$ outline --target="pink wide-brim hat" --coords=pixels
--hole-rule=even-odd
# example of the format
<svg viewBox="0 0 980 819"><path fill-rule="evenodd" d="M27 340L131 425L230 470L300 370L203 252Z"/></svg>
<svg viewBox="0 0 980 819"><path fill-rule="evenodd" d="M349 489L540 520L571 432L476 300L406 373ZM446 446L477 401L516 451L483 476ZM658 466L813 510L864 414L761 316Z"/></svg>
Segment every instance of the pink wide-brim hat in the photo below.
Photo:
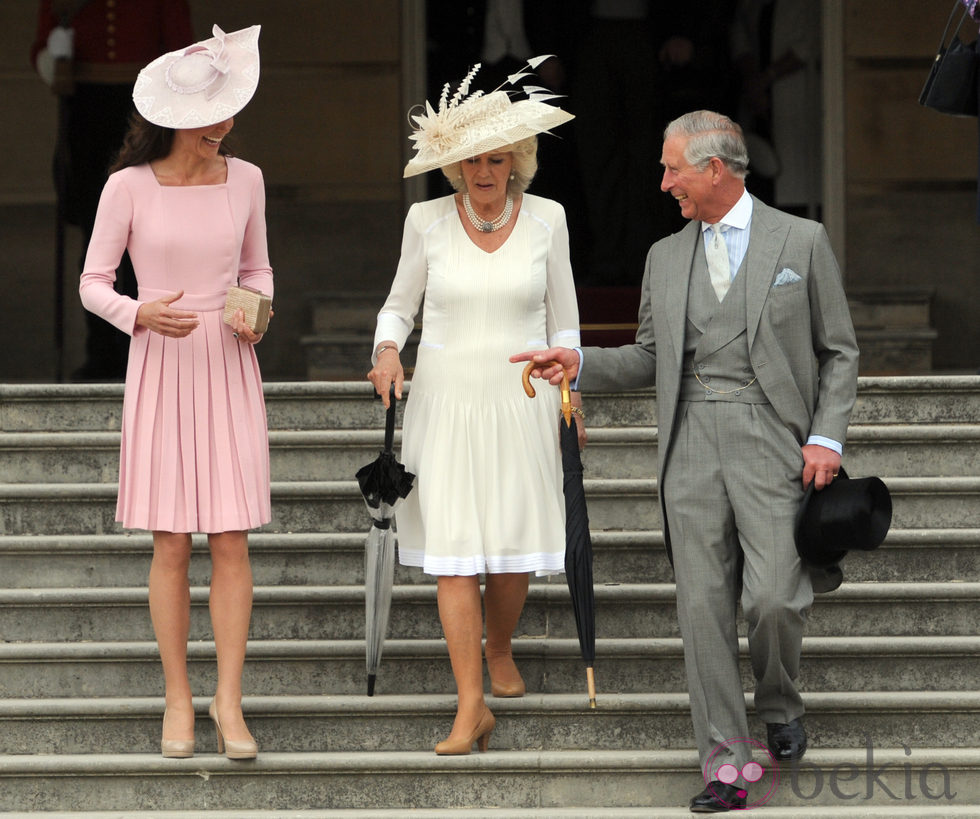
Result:
<svg viewBox="0 0 980 819"><path fill-rule="evenodd" d="M258 42L261 27L257 25L227 34L214 24L213 37L190 46L158 57L141 70L135 83L132 96L137 111L147 120L162 127L180 129L204 127L221 122L237 114L251 99L257 87L260 70Z"/></svg>

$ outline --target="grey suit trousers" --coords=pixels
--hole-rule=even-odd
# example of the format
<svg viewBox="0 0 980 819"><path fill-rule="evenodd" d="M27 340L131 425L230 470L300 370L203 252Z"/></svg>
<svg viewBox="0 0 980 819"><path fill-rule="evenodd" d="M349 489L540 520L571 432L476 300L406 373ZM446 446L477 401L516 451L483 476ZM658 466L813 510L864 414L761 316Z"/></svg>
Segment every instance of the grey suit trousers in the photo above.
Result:
<svg viewBox="0 0 980 819"><path fill-rule="evenodd" d="M681 402L662 487L673 549L679 623L683 641L693 721L703 773L711 780L720 764L731 763L740 769L752 757L748 731L736 629L740 564L744 561L741 577L741 605L746 619L750 659L755 680L755 708L763 721L787 723L805 711L796 686L804 625L813 597L810 581L795 551L792 523L803 493L801 478L803 462L799 444L769 405L714 401Z"/></svg>

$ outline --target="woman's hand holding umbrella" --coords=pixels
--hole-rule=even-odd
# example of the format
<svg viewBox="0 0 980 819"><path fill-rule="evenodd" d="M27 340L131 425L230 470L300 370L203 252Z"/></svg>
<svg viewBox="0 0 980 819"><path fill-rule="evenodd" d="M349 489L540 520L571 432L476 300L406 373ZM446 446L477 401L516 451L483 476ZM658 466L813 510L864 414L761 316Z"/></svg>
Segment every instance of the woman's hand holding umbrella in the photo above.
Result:
<svg viewBox="0 0 980 819"><path fill-rule="evenodd" d="M395 539L391 524L395 506L411 492L415 475L409 472L396 459L393 451L396 409L395 388L392 384L384 395L387 408L386 417L384 448L376 459L358 470L356 477L373 522L365 544L365 635L368 682L367 695L373 697L376 679L389 619L394 569L394 553Z"/></svg>
<svg viewBox="0 0 980 819"><path fill-rule="evenodd" d="M382 398L386 410L390 403L389 393L393 384L395 398L401 401L404 381L404 370L401 362L397 344L393 341L383 341L376 347L375 354L376 364L367 375L368 380L374 385L376 391Z"/></svg>

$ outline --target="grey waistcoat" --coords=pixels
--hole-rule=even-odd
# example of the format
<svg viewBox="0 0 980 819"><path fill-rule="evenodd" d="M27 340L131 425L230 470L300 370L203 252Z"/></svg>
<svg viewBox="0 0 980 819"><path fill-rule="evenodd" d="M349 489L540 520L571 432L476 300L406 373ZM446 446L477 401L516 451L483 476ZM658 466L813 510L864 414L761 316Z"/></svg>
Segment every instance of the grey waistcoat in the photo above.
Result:
<svg viewBox="0 0 980 819"><path fill-rule="evenodd" d="M768 403L764 393L754 378L747 345L744 260L723 301L719 302L711 283L704 251L703 241L699 241L690 278L680 399L687 401L723 401L749 403Z"/></svg>

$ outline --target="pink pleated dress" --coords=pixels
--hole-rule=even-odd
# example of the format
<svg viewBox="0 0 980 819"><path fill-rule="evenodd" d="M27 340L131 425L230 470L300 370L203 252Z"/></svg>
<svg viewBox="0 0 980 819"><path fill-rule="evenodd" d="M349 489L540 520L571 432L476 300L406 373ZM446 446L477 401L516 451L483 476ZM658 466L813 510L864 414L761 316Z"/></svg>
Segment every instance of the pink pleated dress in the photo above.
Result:
<svg viewBox="0 0 980 819"><path fill-rule="evenodd" d="M264 183L260 169L250 163L227 157L227 180L224 184L201 186L161 186L149 165L134 166L112 174L104 188L79 287L83 306L131 335L122 423L119 488L116 518L124 527L172 532L219 532L248 530L271 520L268 432L261 377L253 345L239 341L221 318L226 292L236 281L272 295L272 275L266 243ZM185 294L172 306L198 313L200 325L185 338L173 339L134 325L139 305L182 290ZM139 285L138 301L117 293L112 287L123 250L129 250Z"/></svg>

